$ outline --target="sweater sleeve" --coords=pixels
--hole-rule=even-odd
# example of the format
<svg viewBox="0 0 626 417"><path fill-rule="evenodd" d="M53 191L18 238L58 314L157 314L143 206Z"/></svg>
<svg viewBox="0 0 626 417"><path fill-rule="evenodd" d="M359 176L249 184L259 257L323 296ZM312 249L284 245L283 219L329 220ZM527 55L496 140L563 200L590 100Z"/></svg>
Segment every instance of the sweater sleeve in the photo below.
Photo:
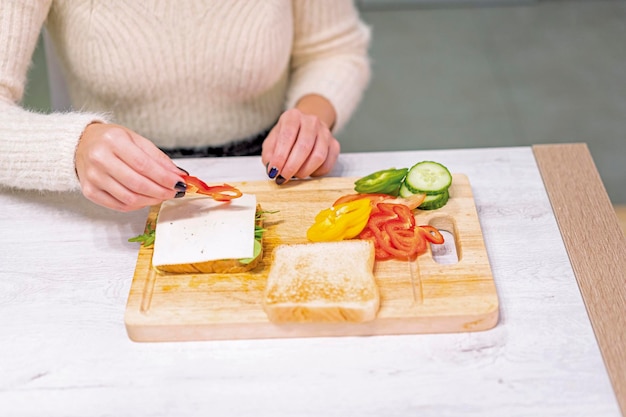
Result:
<svg viewBox="0 0 626 417"><path fill-rule="evenodd" d="M359 103L370 79L370 66L368 53L370 30L360 19L358 12L352 0L293 0L294 16L294 41L291 64L292 71L287 99L287 108L293 107L302 96L309 94L318 94L329 100L334 106L337 116L334 128L335 133L344 127Z"/></svg>
<svg viewBox="0 0 626 417"><path fill-rule="evenodd" d="M0 187L43 190L66 191L78 189L79 183L74 170L74 152L79 139L85 127L95 121L106 121L103 115L77 112L42 114L26 110L18 105L22 98L26 81L27 72L38 37L49 10L51 0L3 0L0 4L0 82Z"/></svg>

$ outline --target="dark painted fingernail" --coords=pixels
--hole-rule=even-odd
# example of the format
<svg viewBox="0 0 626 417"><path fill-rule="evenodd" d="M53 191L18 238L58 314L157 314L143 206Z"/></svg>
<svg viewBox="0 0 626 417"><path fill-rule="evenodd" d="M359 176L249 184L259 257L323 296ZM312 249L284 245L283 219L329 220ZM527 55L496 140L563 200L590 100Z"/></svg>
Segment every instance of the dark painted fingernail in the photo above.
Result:
<svg viewBox="0 0 626 417"><path fill-rule="evenodd" d="M178 191L175 196L175 198L181 198L185 196L185 191Z"/></svg>
<svg viewBox="0 0 626 417"><path fill-rule="evenodd" d="M177 182L174 188L175 190L185 192L187 188L187 185L183 182L179 182L181 181Z"/></svg>
<svg viewBox="0 0 626 417"><path fill-rule="evenodd" d="M286 179L280 175L276 178L276 184L281 185L286 181Z"/></svg>
<svg viewBox="0 0 626 417"><path fill-rule="evenodd" d="M178 166L176 166L179 170L183 171L186 175L189 175L189 172L186 170Z"/></svg>
<svg viewBox="0 0 626 417"><path fill-rule="evenodd" d="M276 176L278 172L278 169L276 167L272 167L269 172L268 175L270 179L274 179Z"/></svg>

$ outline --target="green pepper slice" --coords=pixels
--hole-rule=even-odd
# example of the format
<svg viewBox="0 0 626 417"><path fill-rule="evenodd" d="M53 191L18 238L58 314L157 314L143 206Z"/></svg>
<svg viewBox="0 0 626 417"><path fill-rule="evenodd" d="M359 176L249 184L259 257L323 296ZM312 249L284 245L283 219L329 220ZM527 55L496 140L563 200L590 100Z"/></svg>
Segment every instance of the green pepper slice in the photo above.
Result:
<svg viewBox="0 0 626 417"><path fill-rule="evenodd" d="M408 168L403 168L399 169L393 168L377 171L356 181L354 189L359 193L379 193L397 196L403 180L408 172Z"/></svg>

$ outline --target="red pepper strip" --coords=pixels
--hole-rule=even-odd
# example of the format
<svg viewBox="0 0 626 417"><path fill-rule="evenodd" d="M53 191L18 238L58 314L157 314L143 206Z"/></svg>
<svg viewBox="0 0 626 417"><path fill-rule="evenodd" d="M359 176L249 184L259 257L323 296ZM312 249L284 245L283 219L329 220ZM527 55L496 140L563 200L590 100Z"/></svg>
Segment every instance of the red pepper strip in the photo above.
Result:
<svg viewBox="0 0 626 417"><path fill-rule="evenodd" d="M375 246L375 259L380 261L385 260L392 259L393 255L385 250L379 246Z"/></svg>
<svg viewBox="0 0 626 417"><path fill-rule="evenodd" d="M389 236L392 245L404 252L406 252L407 257L412 259L416 256L426 251L426 240L420 236L416 237L416 233L420 233L415 228L407 229L401 224L395 223L395 220L385 224L385 231Z"/></svg>
<svg viewBox="0 0 626 417"><path fill-rule="evenodd" d="M383 230L384 224L392 220L396 220L397 216L392 213L387 213L379 211L377 213L371 214L367 226L371 229Z"/></svg>
<svg viewBox="0 0 626 417"><path fill-rule="evenodd" d="M370 200L373 207L379 202L383 202L381 201L389 199L393 199L396 197L386 194L365 194L357 193L355 194L348 194L341 197L334 202L333 205L334 206L356 200L366 198Z"/></svg>
<svg viewBox="0 0 626 417"><path fill-rule="evenodd" d="M377 206L378 211L372 215L372 224L378 227L382 224L392 220L396 220L403 224L406 229L415 227L415 220L412 212L408 207L401 204L383 203L379 203Z"/></svg>
<svg viewBox="0 0 626 417"><path fill-rule="evenodd" d="M429 225L419 226L418 228L420 232L424 237L428 241L435 244L440 244L444 243L444 239L443 235L439 231L439 230L434 227Z"/></svg>
<svg viewBox="0 0 626 417"><path fill-rule="evenodd" d="M394 258L404 260L411 260L415 258L416 252L412 250L406 250L400 247L397 247L393 244L392 239L390 232L384 226L383 229L372 228L372 230L376 239L376 243L380 246L380 248L389 254ZM395 233L392 230L391 233Z"/></svg>
<svg viewBox="0 0 626 417"><path fill-rule="evenodd" d="M385 203L378 203L375 209L371 215L366 228L359 236L361 238L373 239L376 251L376 260L383 260L393 258L404 260L410 260L415 258L424 245L416 244L424 239L418 232L416 235L415 222L412 211L407 207L401 204Z"/></svg>
<svg viewBox="0 0 626 417"><path fill-rule="evenodd" d="M426 252L429 242L437 244L443 243L443 237L437 229L429 225L423 226L417 226L411 209L403 204L399 204L388 202L381 202L376 204L368 221L366 228L359 234L359 238L373 240L375 247L376 260L384 260L393 258L401 260L413 260L418 256Z"/></svg>
<svg viewBox="0 0 626 417"><path fill-rule="evenodd" d="M204 182L198 178L193 176L183 175L183 178L188 187L187 192L196 193L209 196L218 201L228 201L242 196L242 192L238 189L227 184L215 186L209 186Z"/></svg>
<svg viewBox="0 0 626 417"><path fill-rule="evenodd" d="M384 260L391 259L392 255L384 250L377 242L377 240L372 230L366 227L359 235L359 239L370 240L373 242L375 249L375 260Z"/></svg>
<svg viewBox="0 0 626 417"><path fill-rule="evenodd" d="M399 204L406 206L412 210L418 207L423 202L426 197L426 194L413 194L412 196L404 198L402 197L396 197L392 195L379 193L359 193L355 194L349 194L342 196L336 200L333 206L363 198L369 199L374 208L380 202Z"/></svg>
<svg viewBox="0 0 626 417"><path fill-rule="evenodd" d="M400 204L393 204L393 212L397 215L399 220L408 228L412 228L416 225L414 216L412 211L407 206Z"/></svg>
<svg viewBox="0 0 626 417"><path fill-rule="evenodd" d="M408 207L408 208L412 210L418 207L418 206L422 204L426 197L426 194L413 194L412 196L406 197L399 197L393 202L398 204L402 204Z"/></svg>

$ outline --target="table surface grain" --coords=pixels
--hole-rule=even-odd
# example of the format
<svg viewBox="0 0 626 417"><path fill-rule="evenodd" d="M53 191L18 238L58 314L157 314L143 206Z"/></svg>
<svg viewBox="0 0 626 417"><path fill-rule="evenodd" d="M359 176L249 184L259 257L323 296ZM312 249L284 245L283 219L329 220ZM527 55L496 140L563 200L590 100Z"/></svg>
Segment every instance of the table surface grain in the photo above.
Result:
<svg viewBox="0 0 626 417"><path fill-rule="evenodd" d="M467 174L471 184L500 301L500 321L494 329L483 332L422 335L254 340L168 343L134 343L127 338L123 317L139 248L126 239L142 232L148 209L119 214L96 206L77 194L39 193L0 189L0 389L0 416L181 416L202 415L255 416L509 416L621 416L615 387L625 376L614 375L614 367L604 365L602 340L598 343L575 273L532 148L516 147L428 151L343 154L332 176L359 176L391 166L407 167L421 160L437 160L454 172ZM212 182L266 179L259 157L184 159L176 162L185 169ZM625 330L608 326L608 332Z"/></svg>

